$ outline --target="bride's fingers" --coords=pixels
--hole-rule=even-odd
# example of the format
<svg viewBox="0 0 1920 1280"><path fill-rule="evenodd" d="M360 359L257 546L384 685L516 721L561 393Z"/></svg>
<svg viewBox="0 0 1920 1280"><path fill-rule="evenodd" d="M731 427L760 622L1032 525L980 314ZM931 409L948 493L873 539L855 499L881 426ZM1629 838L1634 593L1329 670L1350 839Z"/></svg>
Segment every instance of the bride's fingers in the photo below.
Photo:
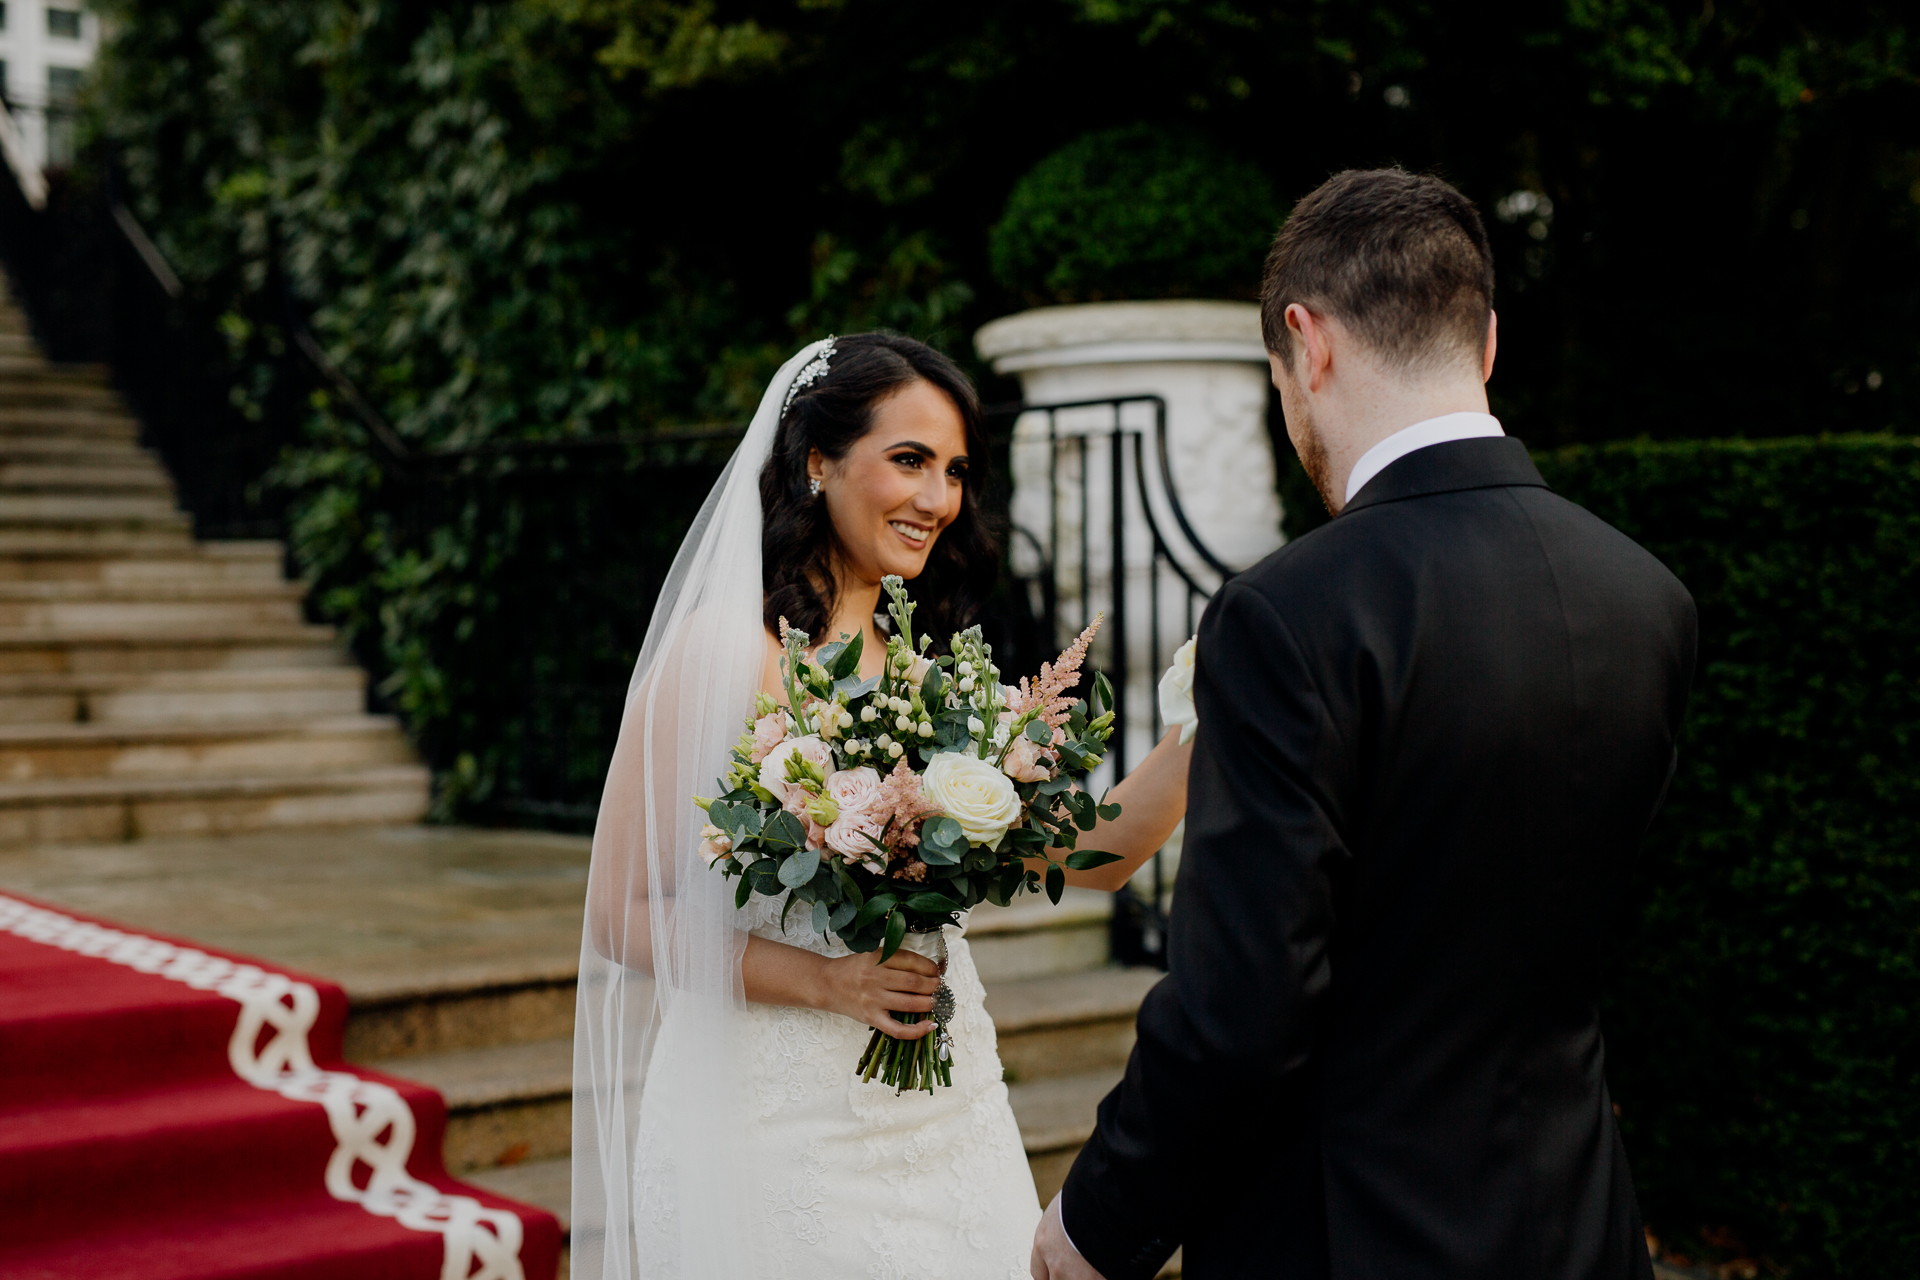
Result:
<svg viewBox="0 0 1920 1280"><path fill-rule="evenodd" d="M913 1024L902 1023L887 1013L882 1012L868 1023L895 1039L907 1041L916 1040L932 1032L937 1025L929 1020Z"/></svg>
<svg viewBox="0 0 1920 1280"><path fill-rule="evenodd" d="M930 1013L934 1003L933 996L894 991L883 991L875 1002L894 1012Z"/></svg>
<svg viewBox="0 0 1920 1280"><path fill-rule="evenodd" d="M905 950L901 950L881 963L880 967L923 975L937 978L939 971L934 962L926 957Z"/></svg>
<svg viewBox="0 0 1920 1280"><path fill-rule="evenodd" d="M883 971L877 976L883 990L929 995L936 994L940 984L939 978L895 971Z"/></svg>

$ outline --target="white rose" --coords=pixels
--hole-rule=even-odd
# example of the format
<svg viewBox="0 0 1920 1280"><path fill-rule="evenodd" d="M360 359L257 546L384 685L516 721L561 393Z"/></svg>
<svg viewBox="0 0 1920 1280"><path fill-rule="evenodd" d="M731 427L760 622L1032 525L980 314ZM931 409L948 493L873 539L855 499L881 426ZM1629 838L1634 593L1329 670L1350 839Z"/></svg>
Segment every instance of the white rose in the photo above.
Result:
<svg viewBox="0 0 1920 1280"><path fill-rule="evenodd" d="M970 842L989 847L996 844L1019 815L1019 799L1012 783L991 761L982 760L968 752L947 752L935 755L921 778L921 789L928 800L957 821Z"/></svg>
<svg viewBox="0 0 1920 1280"><path fill-rule="evenodd" d="M1197 730L1197 713L1193 699L1193 687L1197 636L1182 644L1176 651L1171 664L1163 675L1158 686L1158 701L1161 718L1168 729L1179 727L1181 731L1179 740L1183 745L1192 739Z"/></svg>

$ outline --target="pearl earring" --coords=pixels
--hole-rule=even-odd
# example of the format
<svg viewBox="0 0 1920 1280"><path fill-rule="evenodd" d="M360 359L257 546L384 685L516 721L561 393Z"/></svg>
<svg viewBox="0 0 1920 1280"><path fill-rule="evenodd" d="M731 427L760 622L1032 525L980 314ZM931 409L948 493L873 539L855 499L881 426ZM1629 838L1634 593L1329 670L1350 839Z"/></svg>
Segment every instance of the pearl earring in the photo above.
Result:
<svg viewBox="0 0 1920 1280"><path fill-rule="evenodd" d="M817 497L822 493L822 481L818 478L810 478L809 483L809 490L811 495Z"/></svg>

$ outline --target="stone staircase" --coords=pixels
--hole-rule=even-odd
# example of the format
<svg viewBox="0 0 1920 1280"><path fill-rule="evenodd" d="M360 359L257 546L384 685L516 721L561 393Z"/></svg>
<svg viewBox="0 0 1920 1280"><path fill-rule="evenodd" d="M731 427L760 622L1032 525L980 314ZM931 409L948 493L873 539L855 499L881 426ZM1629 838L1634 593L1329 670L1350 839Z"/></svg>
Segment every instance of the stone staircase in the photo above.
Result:
<svg viewBox="0 0 1920 1280"><path fill-rule="evenodd" d="M365 714L365 678L328 629L302 620L303 588L284 579L284 550L277 542L196 542L165 470L138 442L138 427L98 367L50 365L37 350L19 308L0 298L0 846L414 820L426 813L429 779L393 719Z"/></svg>
<svg viewBox="0 0 1920 1280"><path fill-rule="evenodd" d="M456 975L429 987L398 988L357 998L347 1032L348 1060L436 1087L446 1096L450 1111L445 1153L450 1172L493 1190L569 1216L574 970ZM1033 899L1005 909L978 908L966 932L981 975L1037 1191L1043 1202L1051 1198L1093 1127L1097 1103L1120 1077L1133 1039L1133 1015L1158 973L1109 965L1107 931L1111 899L1105 894L1071 890L1059 908Z"/></svg>

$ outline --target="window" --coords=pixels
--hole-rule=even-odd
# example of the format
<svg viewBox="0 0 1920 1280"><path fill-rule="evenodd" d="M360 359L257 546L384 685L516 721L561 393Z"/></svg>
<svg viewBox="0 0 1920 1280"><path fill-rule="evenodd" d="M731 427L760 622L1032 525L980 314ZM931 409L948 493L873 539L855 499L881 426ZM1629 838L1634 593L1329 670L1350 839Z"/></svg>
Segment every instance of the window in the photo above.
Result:
<svg viewBox="0 0 1920 1280"><path fill-rule="evenodd" d="M48 67L47 72L47 92L50 105L69 105L75 102L79 95L83 73L80 69L61 67Z"/></svg>
<svg viewBox="0 0 1920 1280"><path fill-rule="evenodd" d="M81 12L76 9L49 8L46 10L47 30L49 36L76 40L81 38Z"/></svg>

